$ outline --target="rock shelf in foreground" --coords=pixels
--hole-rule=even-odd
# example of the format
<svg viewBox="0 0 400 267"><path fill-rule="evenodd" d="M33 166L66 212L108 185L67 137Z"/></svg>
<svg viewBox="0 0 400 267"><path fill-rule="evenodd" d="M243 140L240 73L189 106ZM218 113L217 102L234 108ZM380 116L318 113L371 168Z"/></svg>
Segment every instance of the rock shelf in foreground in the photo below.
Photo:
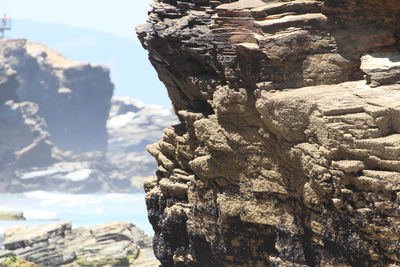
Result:
<svg viewBox="0 0 400 267"><path fill-rule="evenodd" d="M88 227L72 228L72 224L63 222L47 225L43 225L31 227L23 226L19 226L6 228L4 241L3 245L5 250L0 251L0 261L13 256L23 259L41 266L140 266L145 267L158 266L157 262L149 251L151 244L151 237L144 234L144 232L132 224L119 222L111 223L93 227Z"/></svg>

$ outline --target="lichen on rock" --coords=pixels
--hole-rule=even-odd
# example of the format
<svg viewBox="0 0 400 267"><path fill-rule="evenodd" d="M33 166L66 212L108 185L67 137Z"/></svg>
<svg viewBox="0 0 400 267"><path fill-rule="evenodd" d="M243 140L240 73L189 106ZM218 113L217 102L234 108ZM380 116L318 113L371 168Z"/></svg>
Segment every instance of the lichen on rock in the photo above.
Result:
<svg viewBox="0 0 400 267"><path fill-rule="evenodd" d="M149 179L145 185L149 218L155 230L154 247L156 255L164 266L397 266L400 262L400 144L398 52L400 21L400 6L397 2L380 0L360 1L351 0L235 1L180 1L154 0L147 24L137 27L138 35L151 61L165 85L181 123L166 129L162 140L148 148L159 164L155 179Z"/></svg>

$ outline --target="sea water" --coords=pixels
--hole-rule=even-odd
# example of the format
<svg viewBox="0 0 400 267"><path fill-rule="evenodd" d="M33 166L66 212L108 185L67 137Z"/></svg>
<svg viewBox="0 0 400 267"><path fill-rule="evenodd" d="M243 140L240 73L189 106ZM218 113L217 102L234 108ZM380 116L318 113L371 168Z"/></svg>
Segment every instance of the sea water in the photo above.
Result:
<svg viewBox="0 0 400 267"><path fill-rule="evenodd" d="M127 194L116 193L102 194L75 194L57 193L41 191L35 191L18 194L0 194L0 211L20 211L24 213L25 221L0 221L0 243L1 241L4 228L8 226L23 225L31 226L65 221L72 222L73 227L86 226L92 226L115 221L131 222L140 228L144 230L146 234L153 235L153 231L148 221L146 208L143 193Z"/></svg>

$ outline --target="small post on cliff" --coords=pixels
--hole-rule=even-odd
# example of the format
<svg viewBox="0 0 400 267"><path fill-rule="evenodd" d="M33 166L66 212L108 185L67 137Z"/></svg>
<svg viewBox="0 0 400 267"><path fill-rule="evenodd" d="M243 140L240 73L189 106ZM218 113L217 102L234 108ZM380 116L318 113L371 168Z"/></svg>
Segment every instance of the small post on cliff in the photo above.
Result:
<svg viewBox="0 0 400 267"><path fill-rule="evenodd" d="M4 32L7 30L11 30L12 22L11 17L7 17L7 16L5 13L4 16L1 18L0 25L1 38L4 38Z"/></svg>

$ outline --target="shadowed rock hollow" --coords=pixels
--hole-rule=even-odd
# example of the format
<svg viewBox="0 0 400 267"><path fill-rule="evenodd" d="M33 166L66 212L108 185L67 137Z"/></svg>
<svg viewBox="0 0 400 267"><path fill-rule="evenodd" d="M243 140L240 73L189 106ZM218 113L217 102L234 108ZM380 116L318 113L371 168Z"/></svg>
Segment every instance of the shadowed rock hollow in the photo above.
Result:
<svg viewBox="0 0 400 267"><path fill-rule="evenodd" d="M399 61L400 5L397 1L381 0L319 0L272 1L250 0L228 1L191 0L185 1L155 0L147 23L137 28L140 40L149 53L149 58L166 86L181 123L166 129L163 140L147 148L159 164L156 178L147 181L145 185L149 218L155 230L154 249L163 266L386 266L400 264L400 88Z"/></svg>

